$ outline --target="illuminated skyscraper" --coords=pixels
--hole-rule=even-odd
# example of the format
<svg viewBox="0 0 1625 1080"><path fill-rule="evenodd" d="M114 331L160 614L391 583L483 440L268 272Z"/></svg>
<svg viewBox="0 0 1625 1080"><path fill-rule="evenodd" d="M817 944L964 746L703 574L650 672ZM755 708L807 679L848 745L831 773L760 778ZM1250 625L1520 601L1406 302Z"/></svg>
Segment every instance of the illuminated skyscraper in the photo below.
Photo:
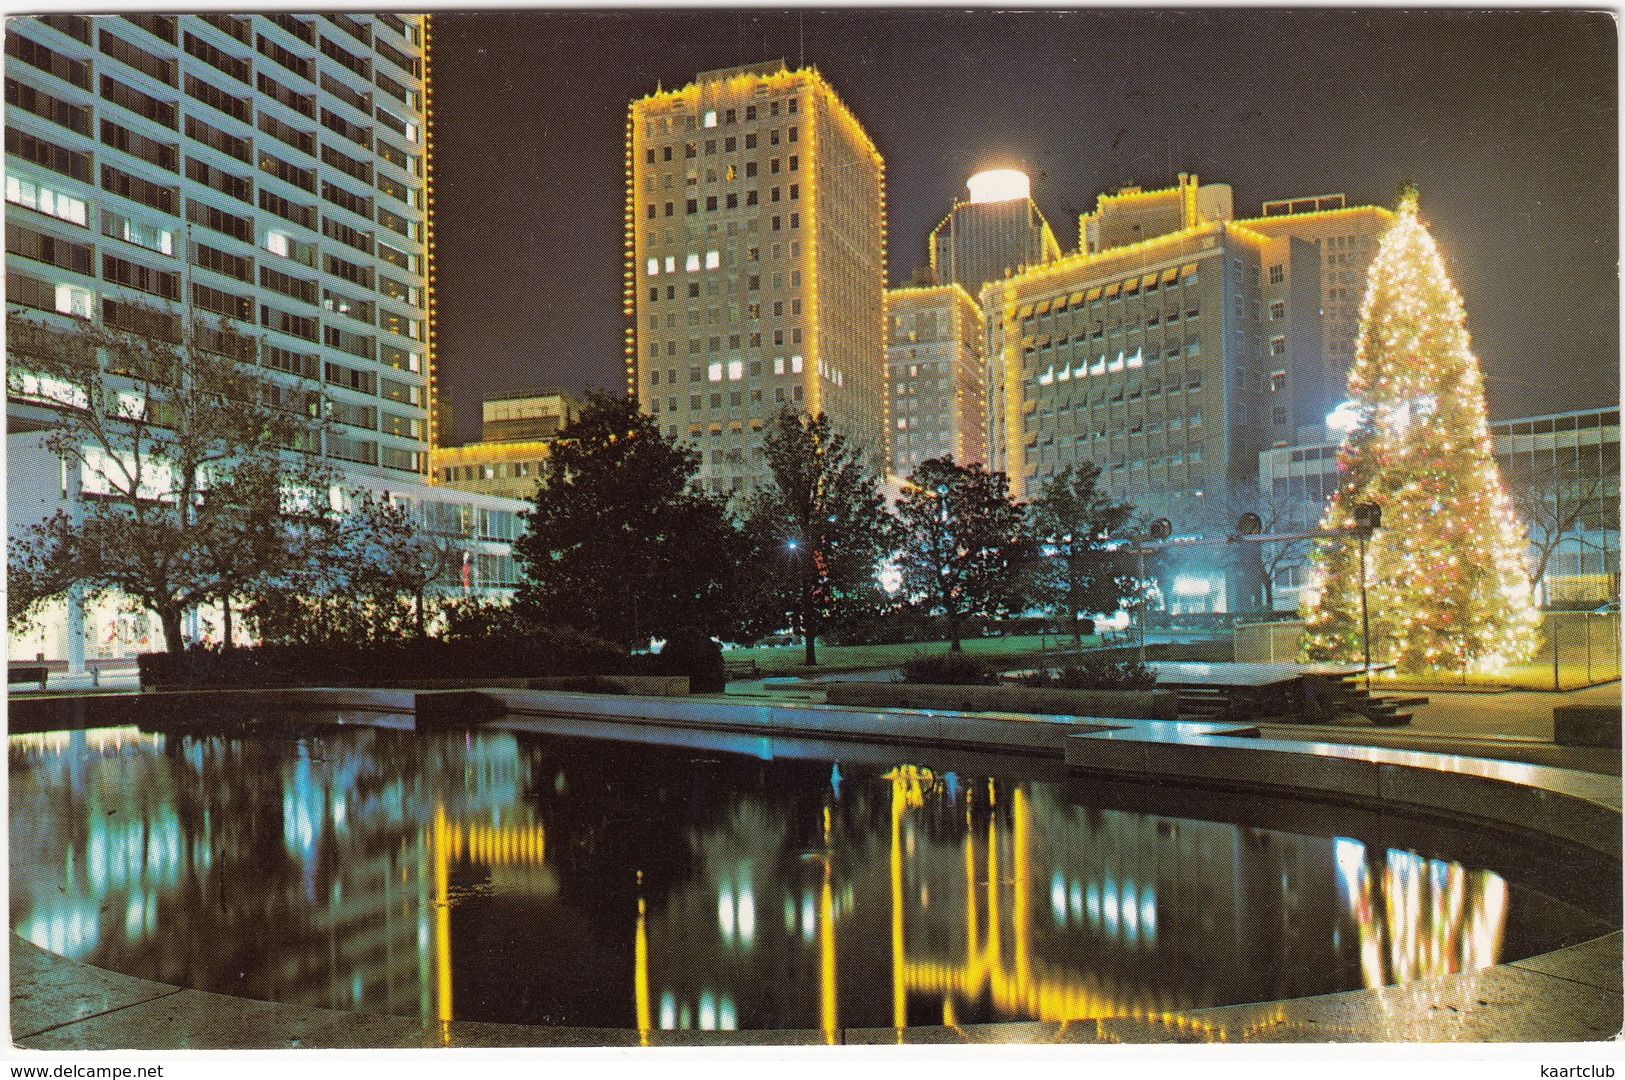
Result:
<svg viewBox="0 0 1625 1080"><path fill-rule="evenodd" d="M1031 198L1028 176L1016 170L1002 169L978 173L968 180L969 199L956 202L945 218L933 229L930 239L930 264L937 283L958 283L975 299L984 284L1001 279L1011 273L1060 257L1060 249L1052 230Z"/></svg>
<svg viewBox="0 0 1625 1080"><path fill-rule="evenodd" d="M744 491L767 474L762 448L763 431L781 409L829 415L837 429L864 447L877 468L886 461L884 164L862 127L815 69L789 70L779 61L703 73L680 90L660 91L632 103L628 118L626 239L627 388L666 433L693 444L702 455L702 477L712 492Z"/></svg>
<svg viewBox="0 0 1625 1080"><path fill-rule="evenodd" d="M887 291L888 348L887 359L892 418L890 471L905 477L924 460L950 454L960 463L982 462L986 453L985 381L982 368L984 325L981 309L958 283L934 286L897 288Z"/></svg>

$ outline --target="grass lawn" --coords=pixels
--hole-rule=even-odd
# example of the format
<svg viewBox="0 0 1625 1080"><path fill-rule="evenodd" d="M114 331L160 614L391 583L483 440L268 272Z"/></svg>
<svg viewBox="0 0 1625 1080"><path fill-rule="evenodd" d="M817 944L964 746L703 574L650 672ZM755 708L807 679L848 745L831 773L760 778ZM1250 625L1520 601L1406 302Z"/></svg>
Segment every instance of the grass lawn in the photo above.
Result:
<svg viewBox="0 0 1625 1080"><path fill-rule="evenodd" d="M1373 688L1412 688L1423 690L1481 689L1552 690L1554 686L1552 665L1549 660L1509 666L1505 671L1493 674L1440 673L1434 676L1378 676L1373 683ZM1557 687L1564 690L1574 689L1620 679L1620 668L1617 658L1599 658L1591 664L1564 662L1559 665Z"/></svg>
<svg viewBox="0 0 1625 1080"><path fill-rule="evenodd" d="M895 667L916 656L947 653L951 646L945 641L884 645L834 646L821 643L817 645L818 666L808 669L803 663L804 649L802 645L753 648L727 651L723 656L728 662L754 660L761 671L768 675L810 674ZM1001 638L966 638L961 642L966 655L996 659L1020 666L1026 659L1071 649L1071 639L1064 636L1015 635ZM1085 649L1103 644L1097 635L1086 635L1082 638Z"/></svg>

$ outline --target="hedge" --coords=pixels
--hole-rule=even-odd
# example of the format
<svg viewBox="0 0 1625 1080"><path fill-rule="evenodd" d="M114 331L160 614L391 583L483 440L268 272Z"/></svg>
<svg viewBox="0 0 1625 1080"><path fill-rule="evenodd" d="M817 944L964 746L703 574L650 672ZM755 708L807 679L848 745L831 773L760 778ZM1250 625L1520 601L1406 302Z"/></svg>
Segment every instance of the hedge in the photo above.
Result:
<svg viewBox="0 0 1625 1080"><path fill-rule="evenodd" d="M227 649L209 646L191 646L181 654L149 653L137 657L143 689L269 688L303 686L385 686L439 679L520 678L619 675L688 675L693 693L721 692L725 681L719 645L702 638L673 640L661 654L630 655L611 643L567 632L543 632L524 635L452 640L425 638L378 643L279 644Z"/></svg>

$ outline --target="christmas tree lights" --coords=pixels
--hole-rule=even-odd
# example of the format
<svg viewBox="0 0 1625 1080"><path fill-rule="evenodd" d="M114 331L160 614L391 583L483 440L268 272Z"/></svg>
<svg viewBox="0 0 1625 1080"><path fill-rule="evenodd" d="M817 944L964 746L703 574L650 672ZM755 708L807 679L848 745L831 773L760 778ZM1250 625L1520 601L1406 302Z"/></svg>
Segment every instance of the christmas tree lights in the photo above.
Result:
<svg viewBox="0 0 1625 1080"><path fill-rule="evenodd" d="M1450 281L1431 235L1418 218L1417 191L1402 189L1397 217L1369 270L1354 364L1348 380L1352 424L1338 452L1338 486L1322 521L1322 528L1353 528L1355 507L1367 503L1381 507L1383 525L1371 538L1366 566L1371 658L1413 673L1435 670L1490 672L1529 658L1536 647L1538 618L1524 561L1525 538L1493 459L1479 366L1470 346L1462 300ZM1354 542L1321 541L1313 554L1304 650L1307 659L1357 661L1362 657L1360 559Z"/></svg>

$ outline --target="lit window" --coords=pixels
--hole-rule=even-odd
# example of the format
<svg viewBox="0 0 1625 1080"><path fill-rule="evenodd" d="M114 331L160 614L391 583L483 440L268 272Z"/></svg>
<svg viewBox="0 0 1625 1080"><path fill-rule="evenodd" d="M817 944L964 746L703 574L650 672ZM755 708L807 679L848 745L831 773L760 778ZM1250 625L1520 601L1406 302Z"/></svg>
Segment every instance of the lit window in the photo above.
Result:
<svg viewBox="0 0 1625 1080"><path fill-rule="evenodd" d="M658 258L650 258L648 261L648 275L655 276L660 273L660 266Z"/></svg>
<svg viewBox="0 0 1625 1080"><path fill-rule="evenodd" d="M685 267L685 271L694 272L700 270L701 266L700 255L696 253L692 253L687 256Z"/></svg>
<svg viewBox="0 0 1625 1080"><path fill-rule="evenodd" d="M56 288L55 303L55 310L61 313L88 319L92 317L93 301L93 294L90 290L68 284L58 284Z"/></svg>
<svg viewBox="0 0 1625 1080"><path fill-rule="evenodd" d="M784 358L780 357L775 357L774 362L774 375L782 375L785 371L785 365Z"/></svg>
<svg viewBox="0 0 1625 1080"><path fill-rule="evenodd" d="M803 358L799 355L791 356L791 367L792 373L801 373L803 369Z"/></svg>
<svg viewBox="0 0 1625 1080"><path fill-rule="evenodd" d="M705 112L704 116L703 127L710 128L716 127L718 122L715 110Z"/></svg>
<svg viewBox="0 0 1625 1080"><path fill-rule="evenodd" d="M709 364L708 371L708 381L713 382L720 382L723 378L723 365L719 362Z"/></svg>
<svg viewBox="0 0 1625 1080"><path fill-rule="evenodd" d="M664 266L665 272L670 273L675 272L676 267L674 256L665 256Z"/></svg>
<svg viewBox="0 0 1625 1080"><path fill-rule="evenodd" d="M88 224L88 205L85 201L54 191L47 187L13 177L6 177L6 201L25 206L51 216L83 226Z"/></svg>
<svg viewBox="0 0 1625 1080"><path fill-rule="evenodd" d="M743 362L738 360L728 362L728 379L731 381L737 381L743 377Z"/></svg>
<svg viewBox="0 0 1625 1080"><path fill-rule="evenodd" d="M720 267L720 251L712 250L706 253L704 265L706 269L716 269Z"/></svg>

